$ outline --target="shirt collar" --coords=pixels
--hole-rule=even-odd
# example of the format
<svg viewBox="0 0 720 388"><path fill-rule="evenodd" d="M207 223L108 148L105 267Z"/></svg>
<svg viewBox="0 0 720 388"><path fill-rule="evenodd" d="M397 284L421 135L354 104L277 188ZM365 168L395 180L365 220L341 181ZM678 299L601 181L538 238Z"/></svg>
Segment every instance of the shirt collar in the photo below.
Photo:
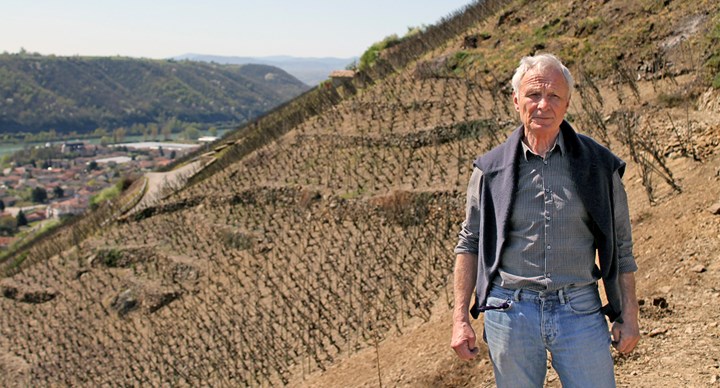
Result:
<svg viewBox="0 0 720 388"><path fill-rule="evenodd" d="M562 131L560 131L557 136L555 142L546 155L550 155L553 151L554 152L556 147L560 151L561 155L565 155L566 151L565 144L563 136ZM522 149L523 150L522 154L526 162L528 159L528 153L533 155L537 155L526 145L524 141L521 141Z"/></svg>

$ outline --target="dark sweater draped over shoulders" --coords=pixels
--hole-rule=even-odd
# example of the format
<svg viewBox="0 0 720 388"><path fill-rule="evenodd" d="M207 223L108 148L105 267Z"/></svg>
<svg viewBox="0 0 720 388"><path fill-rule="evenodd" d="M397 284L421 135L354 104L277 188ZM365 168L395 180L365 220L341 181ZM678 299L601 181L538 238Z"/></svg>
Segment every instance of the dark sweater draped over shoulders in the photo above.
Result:
<svg viewBox="0 0 720 388"><path fill-rule="evenodd" d="M567 121L563 121L560 127L570 162L572 178L578 190L578 194L592 220L592 231L598 252L601 273L608 302L603 311L613 322L621 313L622 309L619 278L618 250L615 238L613 192L613 174L617 171L622 177L626 164L606 148L587 136L577 134ZM473 165L483 172L480 184L480 222L478 258L478 273L476 285L476 300L470 312L476 318L483 309L493 278L497 275L502 251L509 231L514 195L517 189L517 171L524 129L521 124L505 142L477 159Z"/></svg>

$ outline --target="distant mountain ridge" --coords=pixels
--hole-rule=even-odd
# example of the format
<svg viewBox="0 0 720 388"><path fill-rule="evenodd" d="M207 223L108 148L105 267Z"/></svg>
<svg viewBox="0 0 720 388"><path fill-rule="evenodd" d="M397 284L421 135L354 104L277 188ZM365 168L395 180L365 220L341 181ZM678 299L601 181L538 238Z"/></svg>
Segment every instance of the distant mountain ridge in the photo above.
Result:
<svg viewBox="0 0 720 388"><path fill-rule="evenodd" d="M263 64L277 67L282 69L291 74L306 84L313 86L318 84L329 77L329 74L334 70L342 70L358 58L347 58L325 57L316 58L310 57L276 56L254 57L223 56L188 53L172 58L179 60L186 60L208 62L213 62L221 64Z"/></svg>
<svg viewBox="0 0 720 388"><path fill-rule="evenodd" d="M183 122L206 123L238 123L245 122L306 91L309 87L280 68L264 65L223 65L211 63L165 60L138 59L119 57L63 57L16 54L1 54L0 59L0 133L45 131L49 130L87 132L99 127L112 128L140 123L160 122L174 117Z"/></svg>

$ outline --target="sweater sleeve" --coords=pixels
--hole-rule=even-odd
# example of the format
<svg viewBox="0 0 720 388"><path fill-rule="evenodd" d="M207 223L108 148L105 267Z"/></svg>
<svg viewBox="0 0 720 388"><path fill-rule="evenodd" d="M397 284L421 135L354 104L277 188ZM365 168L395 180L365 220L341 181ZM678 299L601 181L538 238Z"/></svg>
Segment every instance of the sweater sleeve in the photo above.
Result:
<svg viewBox="0 0 720 388"><path fill-rule="evenodd" d="M613 176L614 215L614 221L617 245L619 252L619 273L635 272L638 268L633 253L633 246L628 204L626 192L621 178L619 172L616 171Z"/></svg>
<svg viewBox="0 0 720 388"><path fill-rule="evenodd" d="M455 254L464 253L478 254L479 246L479 231L480 219L479 215L480 199L480 186L483 174L479 168L475 167L469 181L467 192L465 212L466 214L465 219L462 224L458 242L454 250Z"/></svg>

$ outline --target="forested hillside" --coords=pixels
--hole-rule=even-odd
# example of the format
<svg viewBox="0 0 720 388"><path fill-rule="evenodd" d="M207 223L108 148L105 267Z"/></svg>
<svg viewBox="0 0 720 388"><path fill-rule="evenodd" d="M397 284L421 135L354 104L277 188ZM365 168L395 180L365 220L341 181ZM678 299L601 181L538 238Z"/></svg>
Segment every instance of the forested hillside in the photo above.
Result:
<svg viewBox="0 0 720 388"><path fill-rule="evenodd" d="M21 53L0 55L0 133L21 132L34 133L53 129L58 132L89 132L101 127L110 129L135 124L162 123L172 118L188 123L241 123L249 120L308 89L305 85L279 68L263 65L232 66L186 61L135 59L119 57L67 57L43 56Z"/></svg>
<svg viewBox="0 0 720 388"><path fill-rule="evenodd" d="M715 1L644 0L566 1L490 0L474 2L421 32L385 46L369 59L351 82L314 89L245 126L198 159L204 166L184 184L169 184L160 196L129 210L130 197L0 264L0 374L8 386L144 385L171 386L434 387L493 386L492 368L485 345L479 341L480 355L471 362L460 362L450 349L453 249L464 213L465 193L475 157L503 141L518 122L508 81L521 56L548 50L561 56L577 79L567 119L581 132L592 136L628 162L624 178L631 209L642 338L637 350L629 356L614 354L619 387L712 386L720 379L720 164L720 5ZM558 378L550 369L546 386L560 387ZM481 334L482 318L473 323Z"/></svg>

